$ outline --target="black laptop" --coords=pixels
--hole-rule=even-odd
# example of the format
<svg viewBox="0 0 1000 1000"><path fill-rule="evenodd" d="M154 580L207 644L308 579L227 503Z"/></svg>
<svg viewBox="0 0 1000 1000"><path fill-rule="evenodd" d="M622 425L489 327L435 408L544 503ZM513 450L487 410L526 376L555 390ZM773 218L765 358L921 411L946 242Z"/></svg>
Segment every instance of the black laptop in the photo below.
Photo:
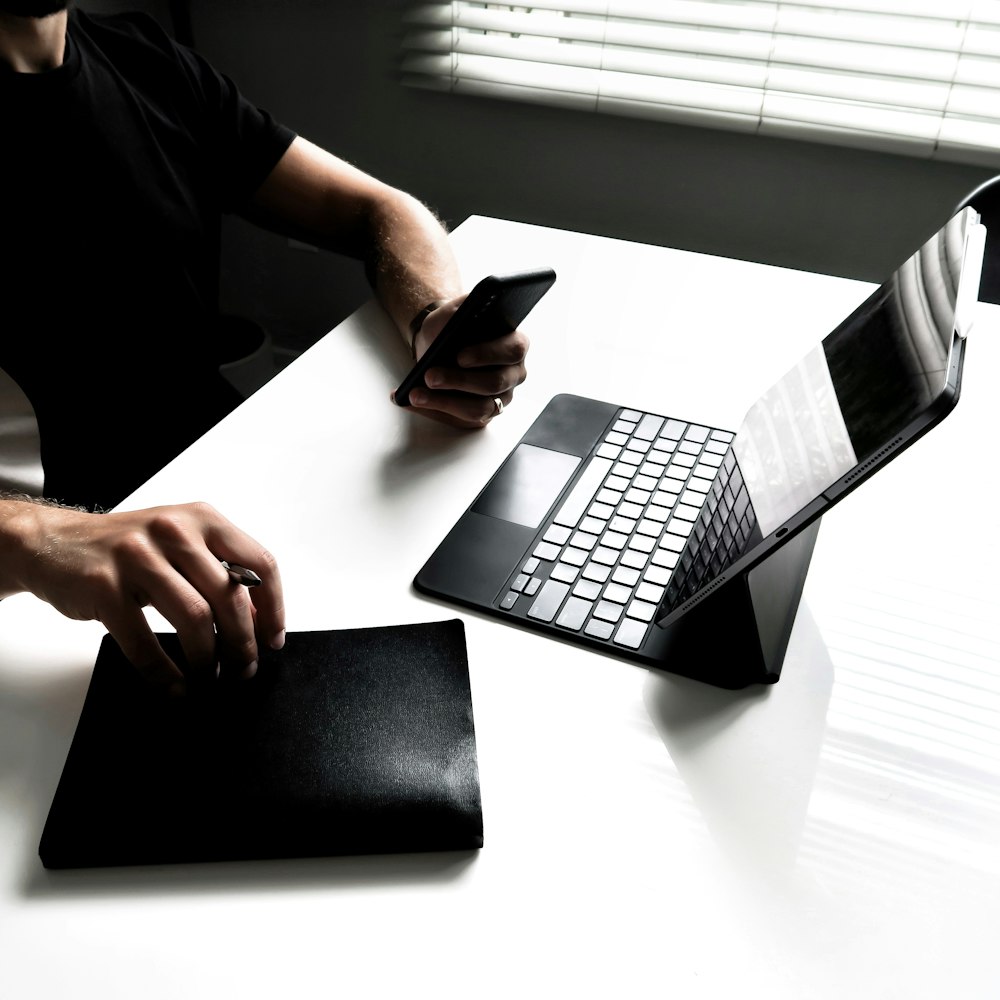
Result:
<svg viewBox="0 0 1000 1000"><path fill-rule="evenodd" d="M958 401L970 314L978 294L986 231L973 209L965 209L949 221L865 301L751 405L739 430L731 431L622 405L569 395L555 396L414 578L419 591L494 615L503 621L634 661L732 688L777 681L821 514L946 416Z"/></svg>

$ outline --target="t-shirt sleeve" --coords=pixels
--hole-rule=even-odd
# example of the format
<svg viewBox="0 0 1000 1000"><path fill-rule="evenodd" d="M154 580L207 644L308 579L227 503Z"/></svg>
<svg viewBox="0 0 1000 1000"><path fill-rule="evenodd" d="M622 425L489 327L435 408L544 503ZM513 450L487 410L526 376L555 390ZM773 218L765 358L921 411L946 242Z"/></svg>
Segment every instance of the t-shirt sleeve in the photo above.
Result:
<svg viewBox="0 0 1000 1000"><path fill-rule="evenodd" d="M200 53L173 40L151 16L138 13L119 14L116 24L142 38L149 63L140 72L148 78L155 77L156 83L148 83L172 109L171 115L197 145L202 169L213 189L220 209L225 212L241 211L296 137L296 133L245 97L231 78L220 72ZM129 50L130 58L138 58L135 51Z"/></svg>
<svg viewBox="0 0 1000 1000"><path fill-rule="evenodd" d="M205 127L203 142L210 157L209 166L217 187L220 205L223 211L232 212L243 208L281 158L296 137L295 132L279 122L268 112L249 101L228 76L217 71L199 53L176 45L179 58L184 66L202 106Z"/></svg>

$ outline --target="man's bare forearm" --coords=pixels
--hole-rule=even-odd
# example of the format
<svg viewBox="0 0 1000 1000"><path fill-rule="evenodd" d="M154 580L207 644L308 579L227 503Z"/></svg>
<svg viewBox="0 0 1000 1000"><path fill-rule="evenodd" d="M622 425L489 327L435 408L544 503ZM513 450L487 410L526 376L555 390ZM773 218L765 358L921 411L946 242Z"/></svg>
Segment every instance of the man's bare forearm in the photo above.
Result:
<svg viewBox="0 0 1000 1000"><path fill-rule="evenodd" d="M394 191L372 206L370 217L371 248L366 261L366 272L377 296L409 344L410 324L419 311L433 303L440 303L458 296L463 291L459 268L449 244L445 227L433 212L413 197L402 192Z"/></svg>
<svg viewBox="0 0 1000 1000"><path fill-rule="evenodd" d="M0 599L29 589L28 575L31 553L44 543L44 508L61 506L53 502L10 491L2 490L0 494Z"/></svg>
<svg viewBox="0 0 1000 1000"><path fill-rule="evenodd" d="M414 197L367 174L301 137L295 140L256 193L248 215L263 224L363 261L372 288L407 341L411 320L428 304L456 298L462 291L460 272L442 223L430 209Z"/></svg>

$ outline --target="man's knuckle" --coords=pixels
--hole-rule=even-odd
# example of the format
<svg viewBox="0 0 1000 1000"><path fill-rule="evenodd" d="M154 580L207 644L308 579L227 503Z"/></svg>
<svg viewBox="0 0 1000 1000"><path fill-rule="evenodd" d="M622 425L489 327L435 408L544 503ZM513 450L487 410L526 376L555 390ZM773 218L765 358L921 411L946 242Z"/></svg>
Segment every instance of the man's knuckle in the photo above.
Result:
<svg viewBox="0 0 1000 1000"><path fill-rule="evenodd" d="M149 561L152 553L152 547L150 539L145 531L138 529L132 529L123 533L117 538L115 547L120 559L132 564Z"/></svg>
<svg viewBox="0 0 1000 1000"><path fill-rule="evenodd" d="M184 613L190 624L199 629L211 626L214 622L214 615L211 607L207 600L199 593L191 593L184 602Z"/></svg>

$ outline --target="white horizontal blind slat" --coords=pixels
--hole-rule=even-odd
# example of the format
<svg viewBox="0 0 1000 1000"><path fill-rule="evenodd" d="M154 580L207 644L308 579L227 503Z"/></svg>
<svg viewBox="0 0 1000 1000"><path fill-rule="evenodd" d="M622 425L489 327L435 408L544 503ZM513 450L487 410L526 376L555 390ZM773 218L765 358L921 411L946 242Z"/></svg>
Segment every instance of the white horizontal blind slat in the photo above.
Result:
<svg viewBox="0 0 1000 1000"><path fill-rule="evenodd" d="M543 0L530 6L454 0L450 3L427 3L408 9L403 74L408 85L629 115L799 137L1000 167L1000 0L660 0Z"/></svg>

